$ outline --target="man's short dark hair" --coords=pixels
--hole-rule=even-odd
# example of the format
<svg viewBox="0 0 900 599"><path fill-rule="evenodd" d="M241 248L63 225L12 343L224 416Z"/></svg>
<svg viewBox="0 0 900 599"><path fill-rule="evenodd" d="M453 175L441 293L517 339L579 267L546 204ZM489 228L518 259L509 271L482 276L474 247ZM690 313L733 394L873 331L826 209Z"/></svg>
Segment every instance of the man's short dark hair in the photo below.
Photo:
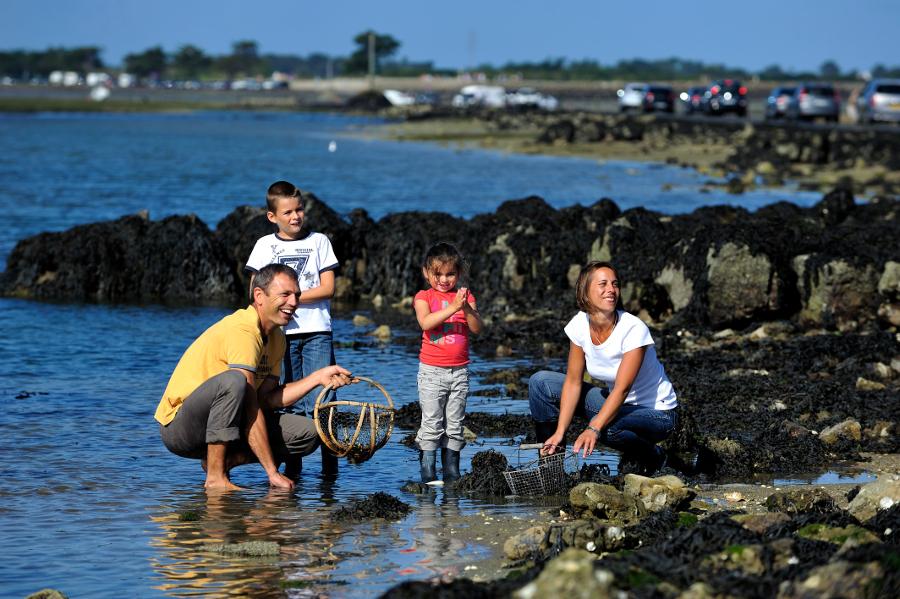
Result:
<svg viewBox="0 0 900 599"><path fill-rule="evenodd" d="M298 277L297 272L289 266L282 264L274 263L265 266L255 273L253 280L253 289L259 288L268 294L268 290L277 275L282 274L290 277L296 281Z"/></svg>

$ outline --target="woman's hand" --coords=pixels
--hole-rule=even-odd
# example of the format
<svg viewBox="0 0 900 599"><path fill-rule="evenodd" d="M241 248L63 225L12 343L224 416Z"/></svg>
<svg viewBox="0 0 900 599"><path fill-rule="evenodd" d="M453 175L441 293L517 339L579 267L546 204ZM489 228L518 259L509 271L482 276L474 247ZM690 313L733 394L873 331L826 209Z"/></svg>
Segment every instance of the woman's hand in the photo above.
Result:
<svg viewBox="0 0 900 599"><path fill-rule="evenodd" d="M540 450L541 455L553 455L559 448L563 448L563 433L556 432L544 442L541 451Z"/></svg>
<svg viewBox="0 0 900 599"><path fill-rule="evenodd" d="M590 429L586 429L576 440L573 446L573 451L577 453L582 450L582 457L587 457L593 452L596 446L598 437L597 433Z"/></svg>

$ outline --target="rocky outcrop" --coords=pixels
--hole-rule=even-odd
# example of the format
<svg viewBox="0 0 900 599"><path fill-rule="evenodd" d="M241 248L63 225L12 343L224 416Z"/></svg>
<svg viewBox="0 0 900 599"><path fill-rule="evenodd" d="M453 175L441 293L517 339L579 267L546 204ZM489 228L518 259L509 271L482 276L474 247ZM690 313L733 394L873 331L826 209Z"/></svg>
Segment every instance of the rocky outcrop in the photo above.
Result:
<svg viewBox="0 0 900 599"><path fill-rule="evenodd" d="M531 325L554 331L574 310L572 288L579 266L592 259L612 260L621 272L624 307L650 321L681 326L723 328L758 321L789 319L802 326L845 331L894 326L900 312L899 256L900 216L896 199L878 199L858 205L847 191L834 191L810 209L780 202L753 212L726 206L703 208L686 215L666 216L638 208L622 212L610 200L556 210L538 197L506 202L495 212L464 220L440 213L404 212L374 221L361 209L344 219L312 194L306 196L308 226L329 236L341 261L338 286L343 299L380 298L392 303L409 297L422 286L421 261L437 230L452 232L447 240L457 243L472 265L467 281L476 293L486 317L512 326L488 328L492 343L513 346L510 330L519 335ZM1 282L4 294L47 299L109 301L241 301L247 291L243 264L257 238L273 230L262 208L240 207L220 222L214 233L192 215L152 222L139 215L21 240L12 253Z"/></svg>
<svg viewBox="0 0 900 599"><path fill-rule="evenodd" d="M43 233L19 242L10 255L2 281L3 292L8 295L41 299L80 301L143 302L186 302L221 303L233 301L240 290L232 262L218 238L195 216L173 216L160 221L150 221L144 213L113 221L79 226L61 233Z"/></svg>

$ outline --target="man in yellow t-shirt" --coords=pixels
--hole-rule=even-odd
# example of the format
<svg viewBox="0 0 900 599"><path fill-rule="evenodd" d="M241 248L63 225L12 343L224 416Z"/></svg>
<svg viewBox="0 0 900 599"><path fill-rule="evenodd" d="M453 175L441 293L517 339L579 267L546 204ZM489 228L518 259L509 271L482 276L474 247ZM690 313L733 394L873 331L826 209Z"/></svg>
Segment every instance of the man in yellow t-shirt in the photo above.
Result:
<svg viewBox="0 0 900 599"><path fill-rule="evenodd" d="M278 472L278 463L309 454L317 448L319 441L313 421L303 416L275 411L288 407L319 385L337 387L350 383L350 372L339 366L325 367L300 380L280 386L278 380L286 343L281 327L290 321L299 304L300 292L296 272L287 265L272 264L258 270L253 283L251 305L224 318L207 329L183 354L171 377L155 414L164 444L173 453L186 457L205 459L206 489L238 490L227 475L232 467L257 460L266 472L272 486L290 489L294 484L290 478Z"/></svg>

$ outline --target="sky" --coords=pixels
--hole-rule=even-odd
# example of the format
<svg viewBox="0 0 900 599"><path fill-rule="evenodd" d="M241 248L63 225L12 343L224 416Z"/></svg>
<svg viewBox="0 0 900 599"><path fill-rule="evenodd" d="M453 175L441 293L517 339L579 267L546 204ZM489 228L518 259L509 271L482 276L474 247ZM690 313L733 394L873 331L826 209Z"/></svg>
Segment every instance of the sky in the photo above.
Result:
<svg viewBox="0 0 900 599"><path fill-rule="evenodd" d="M866 70L879 63L889 66L900 65L900 0L753 0L744 2L705 0L651 0L624 2L605 0L457 0L437 2L411 0L0 0L0 50L43 50L51 46L100 46L105 64L120 65L124 55L160 45L169 53L186 44L194 44L210 54L227 54L236 40L256 40L260 53L307 55L316 52L343 57L354 50L353 36L368 29L391 35L402 44L395 57L418 61L433 61L436 67L463 69L482 63L535 62L548 58L591 59L608 66L626 58L661 59L674 57L758 71L774 63L788 70L817 70L825 60L833 60L844 70Z"/></svg>

